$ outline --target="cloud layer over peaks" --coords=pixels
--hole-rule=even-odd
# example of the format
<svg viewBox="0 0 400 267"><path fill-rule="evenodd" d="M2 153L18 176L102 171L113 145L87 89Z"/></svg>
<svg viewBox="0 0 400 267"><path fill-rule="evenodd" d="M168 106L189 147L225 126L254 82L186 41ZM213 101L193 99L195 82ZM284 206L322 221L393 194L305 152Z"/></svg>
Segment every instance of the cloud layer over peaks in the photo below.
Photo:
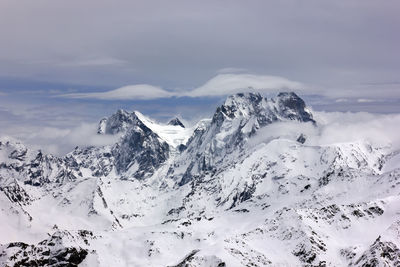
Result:
<svg viewBox="0 0 400 267"><path fill-rule="evenodd" d="M163 89L162 88L146 84L140 84L136 85L130 85L121 87L110 91L99 92L76 93L60 95L61 97L83 99L90 99L113 100L147 100L161 98L167 98L173 96L174 94Z"/></svg>
<svg viewBox="0 0 400 267"><path fill-rule="evenodd" d="M301 83L289 80L285 78L276 76L257 75L247 74L221 74L216 76L201 86L187 93L187 95L192 97L211 96L215 96L228 95L240 92L255 91L263 92L267 93L279 90L300 90L303 86Z"/></svg>
<svg viewBox="0 0 400 267"><path fill-rule="evenodd" d="M244 74L219 74L204 84L190 91L169 91L159 87L147 84L129 85L112 90L103 92L97 92L77 93L60 95L60 97L71 98L113 100L145 100L174 97L202 97L223 96L241 92L257 91L267 93L285 90L296 91L302 90L304 87L301 83L289 80L283 77L262 75Z"/></svg>

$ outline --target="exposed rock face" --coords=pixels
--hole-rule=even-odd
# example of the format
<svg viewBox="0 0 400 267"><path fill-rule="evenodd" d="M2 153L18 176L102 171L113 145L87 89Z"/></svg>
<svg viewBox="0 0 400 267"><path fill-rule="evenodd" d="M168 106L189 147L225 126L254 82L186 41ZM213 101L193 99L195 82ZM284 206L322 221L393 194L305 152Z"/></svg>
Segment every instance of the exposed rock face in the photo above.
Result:
<svg viewBox="0 0 400 267"><path fill-rule="evenodd" d="M284 91L283 93L279 93L277 97L272 101L277 103L278 107L277 108L278 112L281 117L286 118L293 120L297 120L303 122L307 122L311 121L311 122L315 123L312 116L310 112L306 110L306 106L304 101L293 92L288 93Z"/></svg>
<svg viewBox="0 0 400 267"><path fill-rule="evenodd" d="M135 126L143 127L142 126L144 122L138 116L137 112L130 112L120 109L114 114L107 118L101 119L98 126L98 134L108 134L113 135L121 133L123 134L127 132L131 128ZM176 121L180 122L177 118Z"/></svg>
<svg viewBox="0 0 400 267"><path fill-rule="evenodd" d="M135 126L131 127L122 138L120 143L118 143L114 146L112 151L115 161L116 170L120 173L125 172L135 164L135 169L134 176L138 178L143 178L146 174L149 175L153 174L154 170L158 168L161 164L167 160L169 155L169 145L164 141L163 141L153 132L141 122L137 121Z"/></svg>
<svg viewBox="0 0 400 267"><path fill-rule="evenodd" d="M243 144L261 128L274 122L293 120L303 122L310 122L315 123L310 112L306 110L305 102L294 93L281 93L275 98L269 100L256 93L251 93L241 94L241 93L228 97L224 104L217 108L213 116L211 123L207 125L201 124L194 132L194 134L188 142L184 161L188 158L187 154L197 154L194 160L189 163L180 183L181 185L185 184L194 178L201 176L204 171L213 172L217 172L218 167L225 167L220 163L225 159L227 154L238 153L240 148L243 148Z"/></svg>
<svg viewBox="0 0 400 267"><path fill-rule="evenodd" d="M31 245L21 242L15 242L0 246L0 262L2 258L7 266L38 266L59 266L72 267L77 266L86 258L88 251L79 247L68 247L64 245L62 240L64 233L56 232L55 234L35 245Z"/></svg>
<svg viewBox="0 0 400 267"><path fill-rule="evenodd" d="M14 182L8 184L8 185L0 187L0 191L3 191L6 197L12 202L17 203L21 205L28 205L32 200L30 196L28 194L18 183L19 182L15 180Z"/></svg>
<svg viewBox="0 0 400 267"><path fill-rule="evenodd" d="M169 145L143 123L138 117L135 112L130 113L123 110L118 110L118 112L108 118L102 119L99 124L98 131L99 134L122 134L120 141L113 146L111 153L114 159L115 170L120 174L126 172L129 168L134 167L130 174L137 178L141 179L146 176L152 175L159 166L169 158Z"/></svg>
<svg viewBox="0 0 400 267"><path fill-rule="evenodd" d="M171 120L168 122L168 125L179 126L183 128L185 128L184 124L177 118L175 118Z"/></svg>
<svg viewBox="0 0 400 267"><path fill-rule="evenodd" d="M28 185L37 186L46 186L50 183L60 183L64 181L73 181L76 177L72 174L68 165L64 159L44 154L40 151L31 151L19 142L8 141L4 142L0 142L0 150L5 154L3 162L0 163L0 177L4 177L8 184L14 181L12 179L17 173L20 181Z"/></svg>
<svg viewBox="0 0 400 267"><path fill-rule="evenodd" d="M136 124L138 120L137 116L134 112L130 113L124 110L118 110L117 112L108 118L103 118L100 122L98 128L98 133L101 134L115 134L127 131L131 126Z"/></svg>
<svg viewBox="0 0 400 267"><path fill-rule="evenodd" d="M302 134L295 140L298 142L302 144L304 144L306 141L306 136L303 134Z"/></svg>
<svg viewBox="0 0 400 267"><path fill-rule="evenodd" d="M354 265L359 266L400 266L400 249L394 243L386 241L381 241L379 236L378 238L370 247L367 251L365 251L359 259L355 261Z"/></svg>

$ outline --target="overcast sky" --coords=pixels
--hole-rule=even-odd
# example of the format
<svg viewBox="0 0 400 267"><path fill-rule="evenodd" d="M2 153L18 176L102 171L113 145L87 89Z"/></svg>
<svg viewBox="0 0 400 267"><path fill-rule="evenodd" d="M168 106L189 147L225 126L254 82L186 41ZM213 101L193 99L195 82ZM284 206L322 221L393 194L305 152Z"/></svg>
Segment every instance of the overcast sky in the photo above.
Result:
<svg viewBox="0 0 400 267"><path fill-rule="evenodd" d="M362 111L382 113L400 113L400 1L391 0L333 1L308 0L256 1L207 1L172 0L166 1L135 1L71 0L65 1L43 0L0 0L0 126L5 134L18 134L33 125L64 128L75 126L83 122L93 122L119 108L138 110L159 120L166 120L175 115L194 120L212 114L216 106L229 94L241 91L256 90L268 96L283 90L295 91L316 110L337 111Z"/></svg>

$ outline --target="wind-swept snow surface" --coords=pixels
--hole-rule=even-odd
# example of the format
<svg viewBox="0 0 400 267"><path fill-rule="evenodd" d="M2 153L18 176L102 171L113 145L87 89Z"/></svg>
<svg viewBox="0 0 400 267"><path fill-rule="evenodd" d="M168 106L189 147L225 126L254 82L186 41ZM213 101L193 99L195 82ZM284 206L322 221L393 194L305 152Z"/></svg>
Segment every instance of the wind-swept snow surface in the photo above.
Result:
<svg viewBox="0 0 400 267"><path fill-rule="evenodd" d="M203 120L192 128L187 128L177 119L167 124L160 124L137 112L119 111L99 122L98 135L117 135L115 144L77 148L62 158L29 149L17 141L3 138L0 143L0 266L265 266L400 266L400 178L398 140L359 138L347 140L341 136L337 140L327 137L329 126L307 108L303 100L293 93L281 93L275 98L267 99L258 94L249 93L230 96L215 112L212 118ZM358 133L350 136L363 136Z"/></svg>

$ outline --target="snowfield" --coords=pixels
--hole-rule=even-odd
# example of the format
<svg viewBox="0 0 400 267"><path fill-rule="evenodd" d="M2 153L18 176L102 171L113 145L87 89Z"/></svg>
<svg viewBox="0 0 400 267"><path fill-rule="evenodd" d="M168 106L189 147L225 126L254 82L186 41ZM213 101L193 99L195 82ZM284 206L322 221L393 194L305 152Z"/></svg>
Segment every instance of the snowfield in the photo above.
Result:
<svg viewBox="0 0 400 267"><path fill-rule="evenodd" d="M400 153L396 136L388 127L386 136L365 128L365 134L353 131L349 122L341 129L324 124L322 113L314 116L303 100L293 93L280 93L276 98L268 99L256 93L231 95L216 111L212 118L203 120L193 127L187 129L177 118L168 124L160 124L137 112L119 111L99 122L98 135L120 135L114 145L79 147L61 158L31 150L14 139L4 138L0 140L0 266L202 266L206 267L239 266L400 266ZM325 118L338 115L326 114Z"/></svg>

